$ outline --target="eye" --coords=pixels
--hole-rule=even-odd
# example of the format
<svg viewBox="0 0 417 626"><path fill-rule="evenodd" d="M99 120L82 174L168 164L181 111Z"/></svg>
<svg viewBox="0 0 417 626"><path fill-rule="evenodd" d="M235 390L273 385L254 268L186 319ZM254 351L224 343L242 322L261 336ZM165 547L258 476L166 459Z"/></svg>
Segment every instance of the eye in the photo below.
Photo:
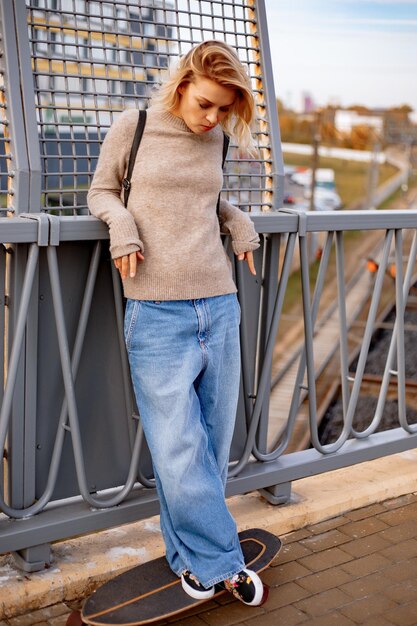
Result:
<svg viewBox="0 0 417 626"><path fill-rule="evenodd" d="M210 105L202 103L199 103L200 108L203 109L208 109Z"/></svg>
<svg viewBox="0 0 417 626"><path fill-rule="evenodd" d="M230 107L228 106L226 107L222 107L221 106L220 111L227 113L230 111Z"/></svg>

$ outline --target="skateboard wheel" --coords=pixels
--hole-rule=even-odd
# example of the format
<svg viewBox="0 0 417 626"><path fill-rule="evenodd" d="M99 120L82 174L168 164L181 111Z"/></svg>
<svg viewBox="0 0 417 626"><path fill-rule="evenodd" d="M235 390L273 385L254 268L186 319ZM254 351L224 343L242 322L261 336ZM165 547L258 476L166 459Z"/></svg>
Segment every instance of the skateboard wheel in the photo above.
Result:
<svg viewBox="0 0 417 626"><path fill-rule="evenodd" d="M259 605L260 606L266 603L267 600L269 595L269 586L265 584L263 586L263 594L262 599Z"/></svg>
<svg viewBox="0 0 417 626"><path fill-rule="evenodd" d="M66 626L84 626L84 622L82 621L81 614L79 611L72 611L72 612L69 616L66 623Z"/></svg>

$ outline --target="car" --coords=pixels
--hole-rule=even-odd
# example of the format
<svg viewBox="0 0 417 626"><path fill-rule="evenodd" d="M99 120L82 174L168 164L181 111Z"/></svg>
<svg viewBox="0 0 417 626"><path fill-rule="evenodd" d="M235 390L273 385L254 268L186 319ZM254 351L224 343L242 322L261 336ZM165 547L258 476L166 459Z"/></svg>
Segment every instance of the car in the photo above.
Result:
<svg viewBox="0 0 417 626"><path fill-rule="evenodd" d="M315 210L322 211L337 210L342 208L342 202L340 197L338 193L334 190L323 187L316 187L314 194L314 202ZM304 197L306 200L310 201L311 194L311 190L309 188L305 190Z"/></svg>
<svg viewBox="0 0 417 626"><path fill-rule="evenodd" d="M284 196L283 201L284 205L292 205L296 203L296 198L291 194L284 194Z"/></svg>

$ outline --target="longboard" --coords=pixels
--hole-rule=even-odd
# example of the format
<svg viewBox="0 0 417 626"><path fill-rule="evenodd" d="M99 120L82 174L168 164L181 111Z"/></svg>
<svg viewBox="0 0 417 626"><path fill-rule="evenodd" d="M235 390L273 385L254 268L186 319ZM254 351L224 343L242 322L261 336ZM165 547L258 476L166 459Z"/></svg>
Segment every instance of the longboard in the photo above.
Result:
<svg viewBox="0 0 417 626"><path fill-rule="evenodd" d="M209 600L197 600L190 597L182 589L180 579L172 572L163 556L150 562L142 564L117 576L97 589L86 602L80 617L80 623L96 626L136 626L150 623L177 615ZM260 529L251 529L238 533L247 567L257 572L264 570L277 555L281 547L280 539L267 531ZM226 592L220 585L216 585L214 598Z"/></svg>

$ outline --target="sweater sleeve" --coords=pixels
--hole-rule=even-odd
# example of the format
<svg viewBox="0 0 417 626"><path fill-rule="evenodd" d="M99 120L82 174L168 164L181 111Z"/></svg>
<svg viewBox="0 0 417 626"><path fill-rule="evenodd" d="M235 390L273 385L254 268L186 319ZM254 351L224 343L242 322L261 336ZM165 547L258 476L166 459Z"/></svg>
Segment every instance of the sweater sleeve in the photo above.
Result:
<svg viewBox="0 0 417 626"><path fill-rule="evenodd" d="M219 217L221 232L225 234L230 234L232 241L233 250L235 254L239 254L257 249L260 244L259 236L255 229L252 221L247 214L225 200L221 198L220 205Z"/></svg>
<svg viewBox="0 0 417 626"><path fill-rule="evenodd" d="M110 242L110 250L112 258L117 258L139 250L144 252L143 244L139 237L138 228L132 215L125 207L121 198L122 181L125 175L128 160L138 118L138 112L132 109L122 113L111 126L103 142L93 180L87 196L88 207L92 214L105 222L109 226Z"/></svg>

